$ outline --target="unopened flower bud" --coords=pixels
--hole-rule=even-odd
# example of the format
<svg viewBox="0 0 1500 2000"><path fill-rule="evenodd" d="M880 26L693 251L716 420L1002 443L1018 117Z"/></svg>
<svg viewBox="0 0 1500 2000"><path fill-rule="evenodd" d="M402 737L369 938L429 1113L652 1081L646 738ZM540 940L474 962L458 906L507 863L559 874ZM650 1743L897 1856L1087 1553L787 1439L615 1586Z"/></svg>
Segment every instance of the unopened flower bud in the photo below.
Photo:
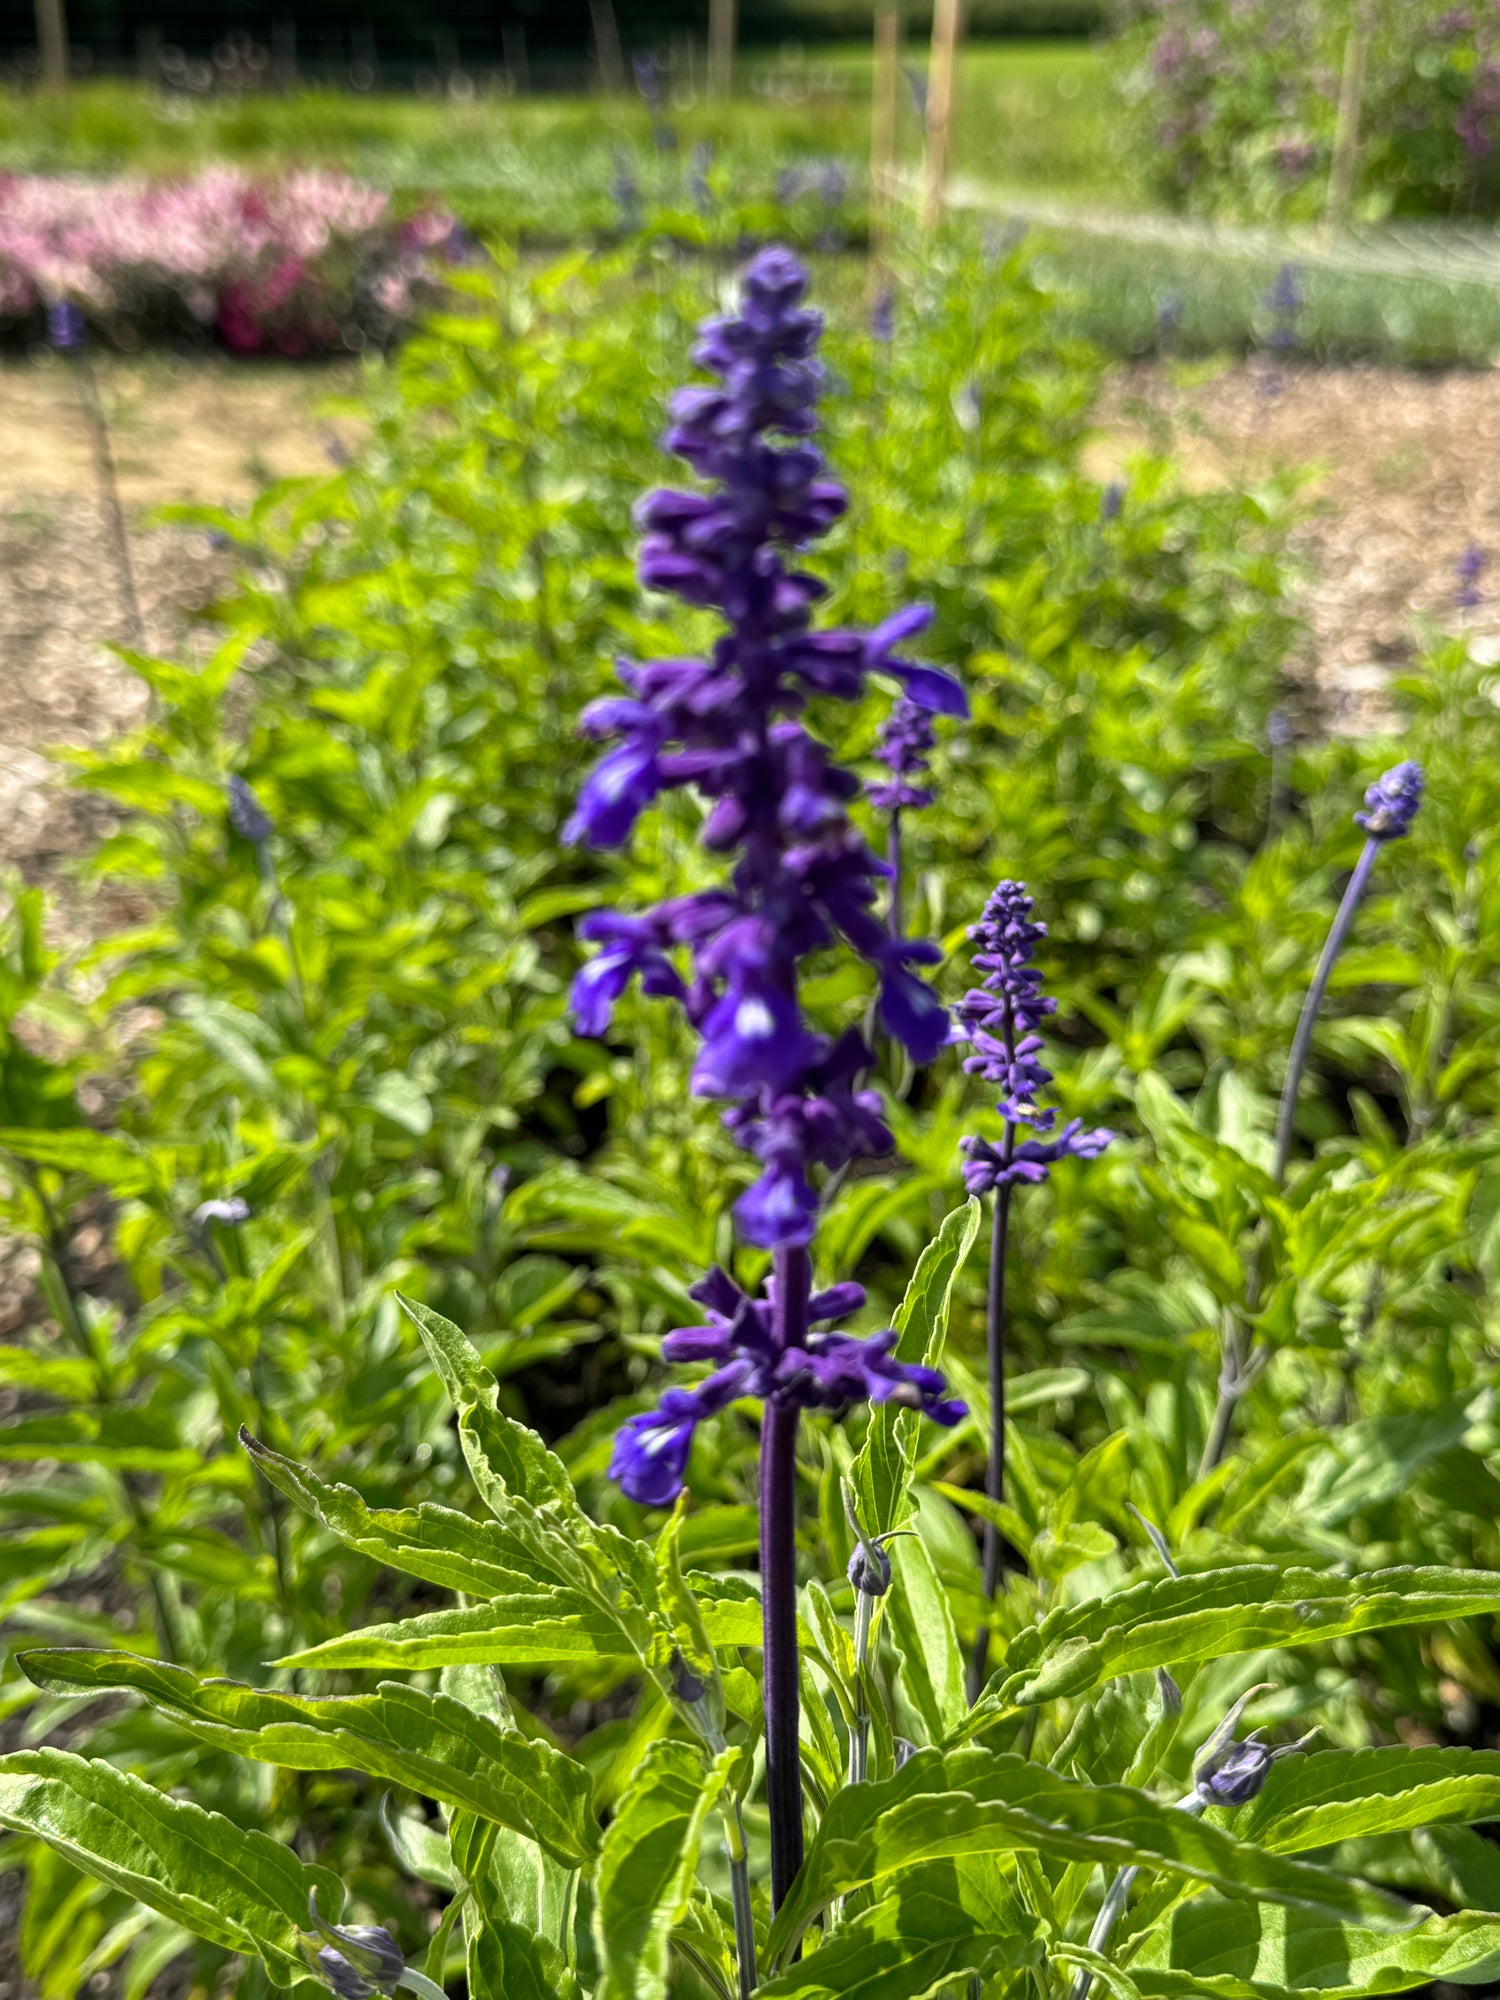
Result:
<svg viewBox="0 0 1500 2000"><path fill-rule="evenodd" d="M309 1896L309 1919L314 1935L299 1933L298 1943L308 1968L338 1996L338 2000L371 2000L376 1993L392 1995L406 1970L404 1955L389 1932L380 1926L332 1926L320 1915L315 1890Z"/></svg>
<svg viewBox="0 0 1500 2000"><path fill-rule="evenodd" d="M1248 1802L1260 1793L1276 1754L1270 1746L1253 1738L1242 1742L1231 1744L1198 1767L1193 1781L1200 1797L1208 1804L1238 1805Z"/></svg>
<svg viewBox="0 0 1500 2000"><path fill-rule="evenodd" d="M881 1597L889 1591L892 1579L892 1564L886 1549L877 1543L861 1541L856 1547L847 1567L848 1578L855 1590L871 1597Z"/></svg>
<svg viewBox="0 0 1500 2000"><path fill-rule="evenodd" d="M273 831L273 824L253 790L243 778L235 774L229 778L227 786L229 821L234 831L253 845L261 846L268 842Z"/></svg>
<svg viewBox="0 0 1500 2000"><path fill-rule="evenodd" d="M677 1652L673 1657L674 1690L678 1699L691 1706L697 1706L703 1702L707 1690L704 1682L692 1669L681 1653Z"/></svg>
<svg viewBox="0 0 1500 2000"><path fill-rule="evenodd" d="M248 1202L241 1196L207 1200L192 1212L191 1220L194 1225L200 1228L214 1222L233 1227L242 1224L250 1218L251 1210Z"/></svg>

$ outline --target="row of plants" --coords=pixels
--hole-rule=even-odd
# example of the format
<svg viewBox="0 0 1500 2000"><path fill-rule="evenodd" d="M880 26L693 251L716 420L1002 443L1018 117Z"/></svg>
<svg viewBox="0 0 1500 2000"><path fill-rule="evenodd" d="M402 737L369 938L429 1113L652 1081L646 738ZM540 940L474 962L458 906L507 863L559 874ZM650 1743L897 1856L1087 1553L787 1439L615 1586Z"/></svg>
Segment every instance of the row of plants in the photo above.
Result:
<svg viewBox="0 0 1500 2000"><path fill-rule="evenodd" d="M1327 212L1343 100L1357 136L1356 213L1363 218L1494 216L1500 199L1500 14L1490 0L1455 6L1447 0L1368 0L1359 8L1324 0L1290 10L1271 0L1130 0L1122 55L1135 65L1130 91L1138 107L1137 134L1157 186L1168 199L1198 213L1266 220L1316 221ZM1350 61L1350 36L1358 37L1358 54Z"/></svg>
<svg viewBox="0 0 1500 2000"><path fill-rule="evenodd" d="M1287 493L1188 495L1152 460L1103 492L1082 473L1098 358L1065 336L1031 265L954 234L870 308L841 259L817 273L830 307L823 402L796 267L775 255L697 351L727 387L678 399L672 445L723 491L646 501L640 590L630 510L660 476L659 431L703 312L730 283L650 242L548 268L459 272L462 303L369 377L370 445L334 477L273 488L245 515L191 514L245 558L206 664L134 657L153 701L141 733L76 767L123 815L87 872L150 915L59 964L34 891L13 899L0 1048L6 1219L38 1260L38 1313L0 1362L23 1408L0 1435L8 1639L0 1813L27 1874L25 1968L58 1997L113 1969L130 1996L186 1954L200 1982L322 1979L347 1997L467 1977L470 1995L1021 1992L1351 1994L1481 1978L1500 1950L1493 1851L1473 1827L1495 1816L1493 1353L1497 709L1492 672L1444 641L1398 690L1426 799L1402 776L1351 817L1391 746L1320 742L1284 686ZM1328 991L1288 1096L1288 1051L1321 953ZM1264 1727L1324 1746L1294 1758L1236 1737L1247 1699ZM662 1389L666 1335L715 1375ZM791 550L816 537L816 633ZM600 766L578 723L631 732ZM970 978L967 1050L939 1046ZM816 416L836 487L801 442ZM795 1302L854 1331L807 1333ZM917 705L849 701L870 682Z"/></svg>

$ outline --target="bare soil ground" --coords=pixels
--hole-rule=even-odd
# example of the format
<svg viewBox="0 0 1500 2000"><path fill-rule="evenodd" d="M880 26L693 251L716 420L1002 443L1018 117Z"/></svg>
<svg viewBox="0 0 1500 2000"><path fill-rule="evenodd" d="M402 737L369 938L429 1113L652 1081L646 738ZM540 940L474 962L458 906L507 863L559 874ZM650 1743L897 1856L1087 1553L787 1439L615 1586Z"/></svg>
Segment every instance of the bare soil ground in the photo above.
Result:
<svg viewBox="0 0 1500 2000"><path fill-rule="evenodd" d="M1101 471L1121 469L1131 447L1168 440L1191 485L1240 483L1292 468L1311 469L1303 494L1311 513L1293 539L1304 568L1300 605L1310 629L1310 657L1296 665L1313 681L1327 727L1352 733L1387 722L1390 679L1415 657L1422 621L1471 632L1474 645L1500 652L1500 372L1425 374L1377 366L1281 367L1259 360L1214 372L1144 366L1121 370L1111 382L1091 460ZM1456 565L1470 547L1486 555L1478 606L1458 608Z"/></svg>
<svg viewBox="0 0 1500 2000"><path fill-rule="evenodd" d="M18 866L32 879L52 873L99 825L99 804L61 789L45 753L50 746L98 742L128 728L141 711L142 685L107 648L128 641L129 627L78 381L72 365L50 354L0 363L0 868ZM322 417L319 407L354 384L352 371L151 357L135 361L104 356L92 363L109 424L135 582L150 650L172 651L183 646L194 616L230 581L230 565L201 529L151 524L152 510L170 502L242 503L270 478L327 471L329 441L351 434L348 420Z"/></svg>

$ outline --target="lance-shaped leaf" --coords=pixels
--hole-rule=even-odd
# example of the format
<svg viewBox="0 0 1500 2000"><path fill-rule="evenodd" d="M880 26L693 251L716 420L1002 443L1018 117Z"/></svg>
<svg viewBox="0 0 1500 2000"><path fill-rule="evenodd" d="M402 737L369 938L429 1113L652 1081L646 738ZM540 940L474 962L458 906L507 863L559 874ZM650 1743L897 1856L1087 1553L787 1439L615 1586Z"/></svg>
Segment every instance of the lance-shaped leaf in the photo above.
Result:
<svg viewBox="0 0 1500 2000"><path fill-rule="evenodd" d="M339 1911L343 1887L328 1870L303 1864L293 1852L260 1832L243 1830L224 1817L167 1795L104 1762L50 1748L0 1756L0 1825L39 1838L91 1876L114 1887L210 1943L261 1961L274 1984L289 1985L307 1976L296 1945L297 1928L306 1921L309 1893L315 1889L325 1912Z"/></svg>
<svg viewBox="0 0 1500 2000"><path fill-rule="evenodd" d="M1280 1761L1270 1769L1262 1793L1228 1820L1238 1838L1251 1840L1274 1852L1300 1852L1374 1834L1393 1834L1438 1824L1471 1824L1500 1820L1500 1752L1453 1748L1391 1746L1353 1750L1333 1750Z"/></svg>
<svg viewBox="0 0 1500 2000"><path fill-rule="evenodd" d="M894 1322L899 1338L894 1353L898 1360L939 1367L946 1339L955 1286L980 1229L981 1204L973 1198L947 1216L936 1237L921 1254ZM884 1533L900 1525L906 1514L921 1422L919 1412L881 1403L872 1410L864 1442L851 1467L850 1479L866 1534Z"/></svg>
<svg viewBox="0 0 1500 2000"><path fill-rule="evenodd" d="M610 1611L579 1594L555 1590L502 1598L488 1604L420 1615L403 1621L367 1626L279 1660L281 1666L347 1670L420 1671L458 1665L560 1666L615 1660L662 1666L671 1653L670 1631L660 1628L661 1660L653 1657L653 1626L641 1634L625 1631ZM701 1596L705 1630L715 1646L758 1646L762 1638L759 1602L753 1593L709 1595L737 1580L692 1574L687 1581Z"/></svg>
<svg viewBox="0 0 1500 2000"><path fill-rule="evenodd" d="M32 1680L52 1694L134 1690L198 1738L262 1762L306 1770L358 1769L525 1834L560 1860L577 1867L590 1858L598 1846L590 1777L583 1767L545 1742L505 1729L449 1696L386 1683L375 1694L312 1700L216 1680L200 1682L187 1670L117 1652L61 1649L23 1654L21 1664Z"/></svg>
<svg viewBox="0 0 1500 2000"><path fill-rule="evenodd" d="M276 1452L242 1429L239 1440L268 1480L345 1543L374 1560L456 1592L478 1597L535 1596L539 1582L577 1585L592 1578L565 1533L548 1522L537 1523L536 1511L517 1501L507 1505L504 1521L479 1521L431 1502L407 1509L370 1509L353 1487L326 1482L308 1468Z"/></svg>
<svg viewBox="0 0 1500 2000"><path fill-rule="evenodd" d="M1372 1925L1400 1926L1416 1919L1411 1904L1328 1869L1270 1854L1127 1786L1091 1786L1017 1757L981 1751L919 1752L892 1778L842 1791L826 1812L805 1863L773 1926L772 1951L778 1961L815 1914L834 1898L933 1859L1031 1850L1066 1860L1158 1868L1219 1888L1226 1895L1300 1904Z"/></svg>
<svg viewBox="0 0 1500 2000"><path fill-rule="evenodd" d="M1310 1910L1231 1902L1208 1895L1183 1904L1149 1934L1128 1971L1142 1994L1152 2000L1287 2000L1315 1994L1319 2000L1363 2000L1369 1995L1402 1991L1440 1981L1480 1986L1500 1975L1500 1916L1463 1912L1446 1918L1431 1917L1418 1928L1397 1934L1339 1922Z"/></svg>
<svg viewBox="0 0 1500 2000"><path fill-rule="evenodd" d="M889 1546L894 1583L886 1603L889 1628L903 1657L902 1681L911 1703L922 1719L928 1743L940 1742L958 1723L966 1711L962 1658L948 1601L925 1544L917 1537L899 1539Z"/></svg>
<svg viewBox="0 0 1500 2000"><path fill-rule="evenodd" d="M554 1945L514 1922L491 1919L473 1929L468 1942L467 1969L470 2000L575 2000L580 1990Z"/></svg>
<svg viewBox="0 0 1500 2000"><path fill-rule="evenodd" d="M565 1467L534 1432L505 1415L499 1407L498 1384L463 1331L426 1306L397 1294L399 1302L413 1321L457 1411L461 1444L480 1495L493 1512L503 1520L507 1500L514 1495L540 1506L550 1503L581 1525L584 1521Z"/></svg>
<svg viewBox="0 0 1500 2000"><path fill-rule="evenodd" d="M739 1754L727 1749L709 1766L696 1746L663 1738L649 1748L606 1833L595 1883L595 1937L603 1973L597 2000L662 2000L666 1993L671 1929L683 1916L692 1897L704 1821L723 1794Z"/></svg>
<svg viewBox="0 0 1500 2000"><path fill-rule="evenodd" d="M62 1412L11 1419L0 1434L0 1461L29 1461L48 1460L106 1466L119 1470L141 1470L167 1475L196 1473L203 1465L202 1453L180 1442L171 1421L143 1409L72 1409Z"/></svg>
<svg viewBox="0 0 1500 2000"><path fill-rule="evenodd" d="M1301 1569L1252 1564L1147 1582L1105 1598L1063 1608L1019 1634L1009 1644L1004 1668L970 1723L998 1710L1083 1694L1116 1675L1217 1659L1243 1650L1299 1646L1402 1625L1425 1624L1500 1611L1500 1574L1440 1567L1399 1567L1344 1578Z"/></svg>
<svg viewBox="0 0 1500 2000"><path fill-rule="evenodd" d="M1018 1969L1041 1962L1037 1920L1019 1906L1008 1880L988 1861L951 1860L916 1869L899 1879L881 1899L798 1964L756 1991L762 2000L916 2000L967 1976L985 1977L1007 1967Z"/></svg>

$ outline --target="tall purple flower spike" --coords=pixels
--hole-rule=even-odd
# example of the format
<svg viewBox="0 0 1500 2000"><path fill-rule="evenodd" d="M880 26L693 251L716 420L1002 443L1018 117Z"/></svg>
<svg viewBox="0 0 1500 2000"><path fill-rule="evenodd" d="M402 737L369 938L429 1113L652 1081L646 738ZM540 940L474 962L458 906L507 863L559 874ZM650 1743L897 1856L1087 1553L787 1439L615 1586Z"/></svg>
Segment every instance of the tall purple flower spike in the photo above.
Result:
<svg viewBox="0 0 1500 2000"><path fill-rule="evenodd" d="M896 1332L887 1330L866 1337L804 1330L801 1346L780 1348L775 1337L776 1284L771 1280L764 1300L751 1298L717 1267L689 1294L707 1308L707 1325L678 1329L667 1336L662 1350L669 1361L715 1363L714 1372L694 1390L670 1389L657 1410L630 1418L617 1438L609 1470L630 1498L648 1506L668 1506L680 1489L696 1425L743 1396L796 1408L841 1411L857 1401L888 1402L919 1410L941 1424L954 1425L966 1414L966 1405L947 1396L942 1376L930 1368L893 1359ZM866 1292L857 1284L842 1282L808 1299L807 1328L836 1321L863 1307Z"/></svg>
<svg viewBox="0 0 1500 2000"><path fill-rule="evenodd" d="M899 680L914 710L965 714L965 694L949 674L901 658L896 649L927 626L929 611L909 608L871 632L811 629L811 612L825 586L791 564L793 553L832 527L847 505L813 441L822 372L815 355L822 319L802 306L807 276L790 252L767 249L746 270L740 314L704 323L695 356L719 381L678 391L666 441L710 486L710 491L659 489L640 503L642 583L723 615L727 627L708 658L620 664L625 693L593 703L583 719L586 732L617 739L585 783L569 834L599 848L625 843L640 812L664 791L692 785L708 804L703 845L736 857L727 883L633 915L598 911L579 927L602 950L579 974L572 1001L581 1033L605 1033L614 1003L637 975L647 993L677 999L704 1040L692 1079L696 1094L731 1101L725 1122L764 1171L735 1211L743 1236L765 1249L809 1243L818 1207L809 1172L890 1148L876 1095L858 1087L871 1056L855 1032L831 1044L803 1021L798 995L799 962L842 937L878 971L881 1022L919 1063L933 1060L949 1035L947 1012L914 968L937 961L936 946L892 934L872 908L885 868L847 818L860 784L804 727L799 715L811 696L858 701L871 671Z"/></svg>
<svg viewBox="0 0 1500 2000"><path fill-rule="evenodd" d="M961 1413L933 1372L894 1361L889 1332L864 1339L811 1328L839 1319L864 1301L854 1285L812 1295L810 1244L819 1204L811 1172L891 1147L877 1095L859 1087L872 1055L856 1028L831 1041L804 1020L798 986L801 961L841 939L876 969L884 1026L919 1061L930 1061L949 1038L948 1012L913 968L938 960L937 948L882 922L873 909L884 868L847 818L860 784L800 722L809 697L859 700L870 672L892 676L920 708L964 714L967 702L954 679L895 651L930 621L926 610L905 610L872 632L811 629L811 611L825 587L792 565L793 553L829 529L847 505L815 445L820 317L802 307L807 275L791 254L777 248L760 253L745 273L740 313L703 324L695 357L718 381L678 391L666 440L710 490L657 490L640 505L642 582L722 615L726 628L707 659L621 663L625 693L593 705L584 727L617 741L585 784L571 830L595 846L619 845L658 793L691 784L708 805L703 845L735 857L725 883L636 914L597 912L580 929L601 951L579 974L572 1001L581 1032L604 1033L614 1004L635 976L648 993L677 1000L702 1038L692 1089L729 1103L724 1122L763 1170L735 1210L741 1234L775 1254L765 1298L751 1299L717 1270L696 1289L709 1323L670 1335L667 1357L715 1364L697 1389L669 1388L656 1412L631 1418L617 1439L610 1471L638 1502L666 1505L680 1488L696 1424L740 1395L763 1399L759 1470L766 1776L773 1908L783 1903L803 1858L796 1577L796 1432L804 1408L840 1408L856 1399L898 1400L952 1424ZM753 1943L741 1968L746 1991L754 1981Z"/></svg>
<svg viewBox="0 0 1500 2000"><path fill-rule="evenodd" d="M956 1010L972 1049L963 1066L1001 1088L998 1108L1008 1127L1002 1146L974 1136L962 1140L964 1183L970 1195L983 1196L994 1188L1044 1181L1057 1161L1067 1157L1094 1158L1109 1144L1114 1134L1104 1127L1087 1130L1074 1118L1052 1137L1057 1112L1038 1103L1053 1077L1040 1061L1040 1024L1056 1010L1056 1001L1041 993L1041 974L1032 962L1047 927L1032 920L1033 901L1020 882L1002 881L989 898L981 920L968 933L979 948L971 962L984 975L981 987L967 994ZM1028 1125L1039 1137L1018 1141L1014 1128Z"/></svg>

